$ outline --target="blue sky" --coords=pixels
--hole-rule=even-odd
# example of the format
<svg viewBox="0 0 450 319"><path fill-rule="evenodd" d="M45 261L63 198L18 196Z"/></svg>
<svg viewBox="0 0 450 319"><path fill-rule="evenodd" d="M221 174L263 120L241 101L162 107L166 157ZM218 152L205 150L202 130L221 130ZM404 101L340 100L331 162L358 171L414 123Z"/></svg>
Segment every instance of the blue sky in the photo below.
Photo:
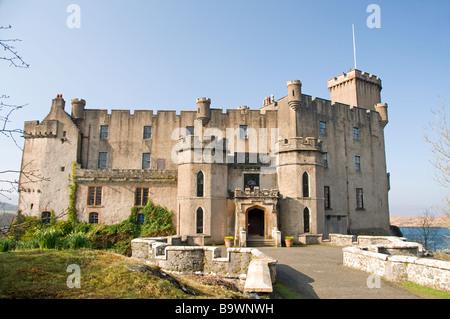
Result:
<svg viewBox="0 0 450 319"><path fill-rule="evenodd" d="M212 107L235 108L241 105L259 109L265 96L272 94L277 98L287 95L286 82L293 79L302 80L304 94L329 99L327 80L353 68L352 22L356 27L357 69L378 75L383 81L382 101L389 104L389 123L385 130L388 170L391 174L390 202L392 215L420 215L423 209L442 204L442 198L449 195L449 190L438 185L432 178L431 154L423 138L424 129L432 118L431 109L438 107L440 102L450 102L450 1L364 1L360 0L326 1L283 0L279 1L245 0L124 1L0 0L0 25L14 27L10 30L0 30L0 39L21 38L16 47L29 65L30 69L17 69L0 60L0 93L10 96L9 102L29 105L16 114L11 125L22 128L25 120L43 120L49 110L52 99L61 92L70 107L71 98L84 98L88 108L119 109L160 109L193 110L198 97L206 96L212 99ZM21 153L11 142L1 137L2 154L9 154L0 158L0 170L20 168ZM70 14L65 11L72 2L81 8L81 29L69 29L66 22ZM367 6L373 3L381 8L381 28L370 29L366 23L368 17Z"/></svg>

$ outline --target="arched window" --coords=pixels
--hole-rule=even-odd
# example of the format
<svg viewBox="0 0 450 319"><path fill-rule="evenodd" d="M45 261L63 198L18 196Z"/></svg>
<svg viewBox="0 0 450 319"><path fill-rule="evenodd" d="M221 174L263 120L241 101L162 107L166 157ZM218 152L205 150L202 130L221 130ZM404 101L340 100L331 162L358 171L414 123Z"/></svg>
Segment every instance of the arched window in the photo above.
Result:
<svg viewBox="0 0 450 319"><path fill-rule="evenodd" d="M309 233L310 231L310 212L308 208L306 207L304 210L303 215L304 227L304 231L305 233Z"/></svg>
<svg viewBox="0 0 450 319"><path fill-rule="evenodd" d="M196 229L197 234L202 234L203 232L203 216L204 218L203 210L202 208L198 208L196 214L196 225L197 231Z"/></svg>
<svg viewBox="0 0 450 319"><path fill-rule="evenodd" d="M303 197L309 197L309 177L307 173L305 172L302 177L302 183L303 193Z"/></svg>
<svg viewBox="0 0 450 319"><path fill-rule="evenodd" d="M47 211L45 211L41 213L41 219L42 223L47 224L51 223L50 222L51 216L51 212Z"/></svg>
<svg viewBox="0 0 450 319"><path fill-rule="evenodd" d="M197 175L197 182L196 180L197 188L197 197L203 197L204 195L204 175L200 170Z"/></svg>

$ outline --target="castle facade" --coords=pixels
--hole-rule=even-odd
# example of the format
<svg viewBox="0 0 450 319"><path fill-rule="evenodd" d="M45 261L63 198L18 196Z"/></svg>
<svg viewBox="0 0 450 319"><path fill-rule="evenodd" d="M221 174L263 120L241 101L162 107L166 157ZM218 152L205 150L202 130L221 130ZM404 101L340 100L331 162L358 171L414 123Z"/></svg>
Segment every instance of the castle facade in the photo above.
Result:
<svg viewBox="0 0 450 319"><path fill-rule="evenodd" d="M60 94L54 99L49 113L42 122L25 122L22 170L37 172L46 179L31 184L22 172L20 179L19 211L46 219L52 210L57 216L68 209L72 178L78 184L75 194L78 219L83 222L110 224L120 222L128 217L132 206L144 206L149 200L174 212L173 219L178 235L200 244L223 243L224 236L234 236L237 244L244 246L257 239L273 240L277 236L293 236L296 242L303 234L322 234L325 239L331 233L352 233L366 231L389 234L389 208L388 204L389 176L386 170L384 127L388 124L387 105L381 102L381 80L376 76L354 69L328 81L331 101L302 94L302 82L298 80L287 82L287 95L277 100L272 96L265 98L261 109L251 109L245 106L226 110L211 107L211 99L197 98L195 110L182 112L142 110L111 110L87 109L85 100L73 99L71 113L66 112L64 100Z"/></svg>

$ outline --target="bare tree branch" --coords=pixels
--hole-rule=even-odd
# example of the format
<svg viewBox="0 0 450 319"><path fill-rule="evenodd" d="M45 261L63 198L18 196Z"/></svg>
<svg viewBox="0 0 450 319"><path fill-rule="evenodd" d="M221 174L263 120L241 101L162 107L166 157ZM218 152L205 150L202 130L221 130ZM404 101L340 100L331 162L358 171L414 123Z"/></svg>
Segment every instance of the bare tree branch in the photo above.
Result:
<svg viewBox="0 0 450 319"><path fill-rule="evenodd" d="M22 41L19 39L0 39L0 50L2 47L5 55L6 56L0 56L0 59L3 60L10 62L10 66L12 66L20 68L29 68L30 65L23 60L23 59L16 50L14 46L9 43L14 43ZM8 27L1 27L0 25L0 30L10 29L13 28L9 25Z"/></svg>

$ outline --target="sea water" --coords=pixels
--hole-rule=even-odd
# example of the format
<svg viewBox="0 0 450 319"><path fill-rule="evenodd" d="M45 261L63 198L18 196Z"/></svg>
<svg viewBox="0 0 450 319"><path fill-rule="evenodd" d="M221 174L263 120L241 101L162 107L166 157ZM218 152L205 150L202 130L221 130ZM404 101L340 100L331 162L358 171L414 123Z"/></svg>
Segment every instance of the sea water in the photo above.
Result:
<svg viewBox="0 0 450 319"><path fill-rule="evenodd" d="M428 250L436 251L439 250L450 250L450 230L446 228L431 227L425 231L428 232ZM419 242L419 243L423 244L424 240L424 233L426 232L420 227L399 227L404 237L409 241Z"/></svg>

